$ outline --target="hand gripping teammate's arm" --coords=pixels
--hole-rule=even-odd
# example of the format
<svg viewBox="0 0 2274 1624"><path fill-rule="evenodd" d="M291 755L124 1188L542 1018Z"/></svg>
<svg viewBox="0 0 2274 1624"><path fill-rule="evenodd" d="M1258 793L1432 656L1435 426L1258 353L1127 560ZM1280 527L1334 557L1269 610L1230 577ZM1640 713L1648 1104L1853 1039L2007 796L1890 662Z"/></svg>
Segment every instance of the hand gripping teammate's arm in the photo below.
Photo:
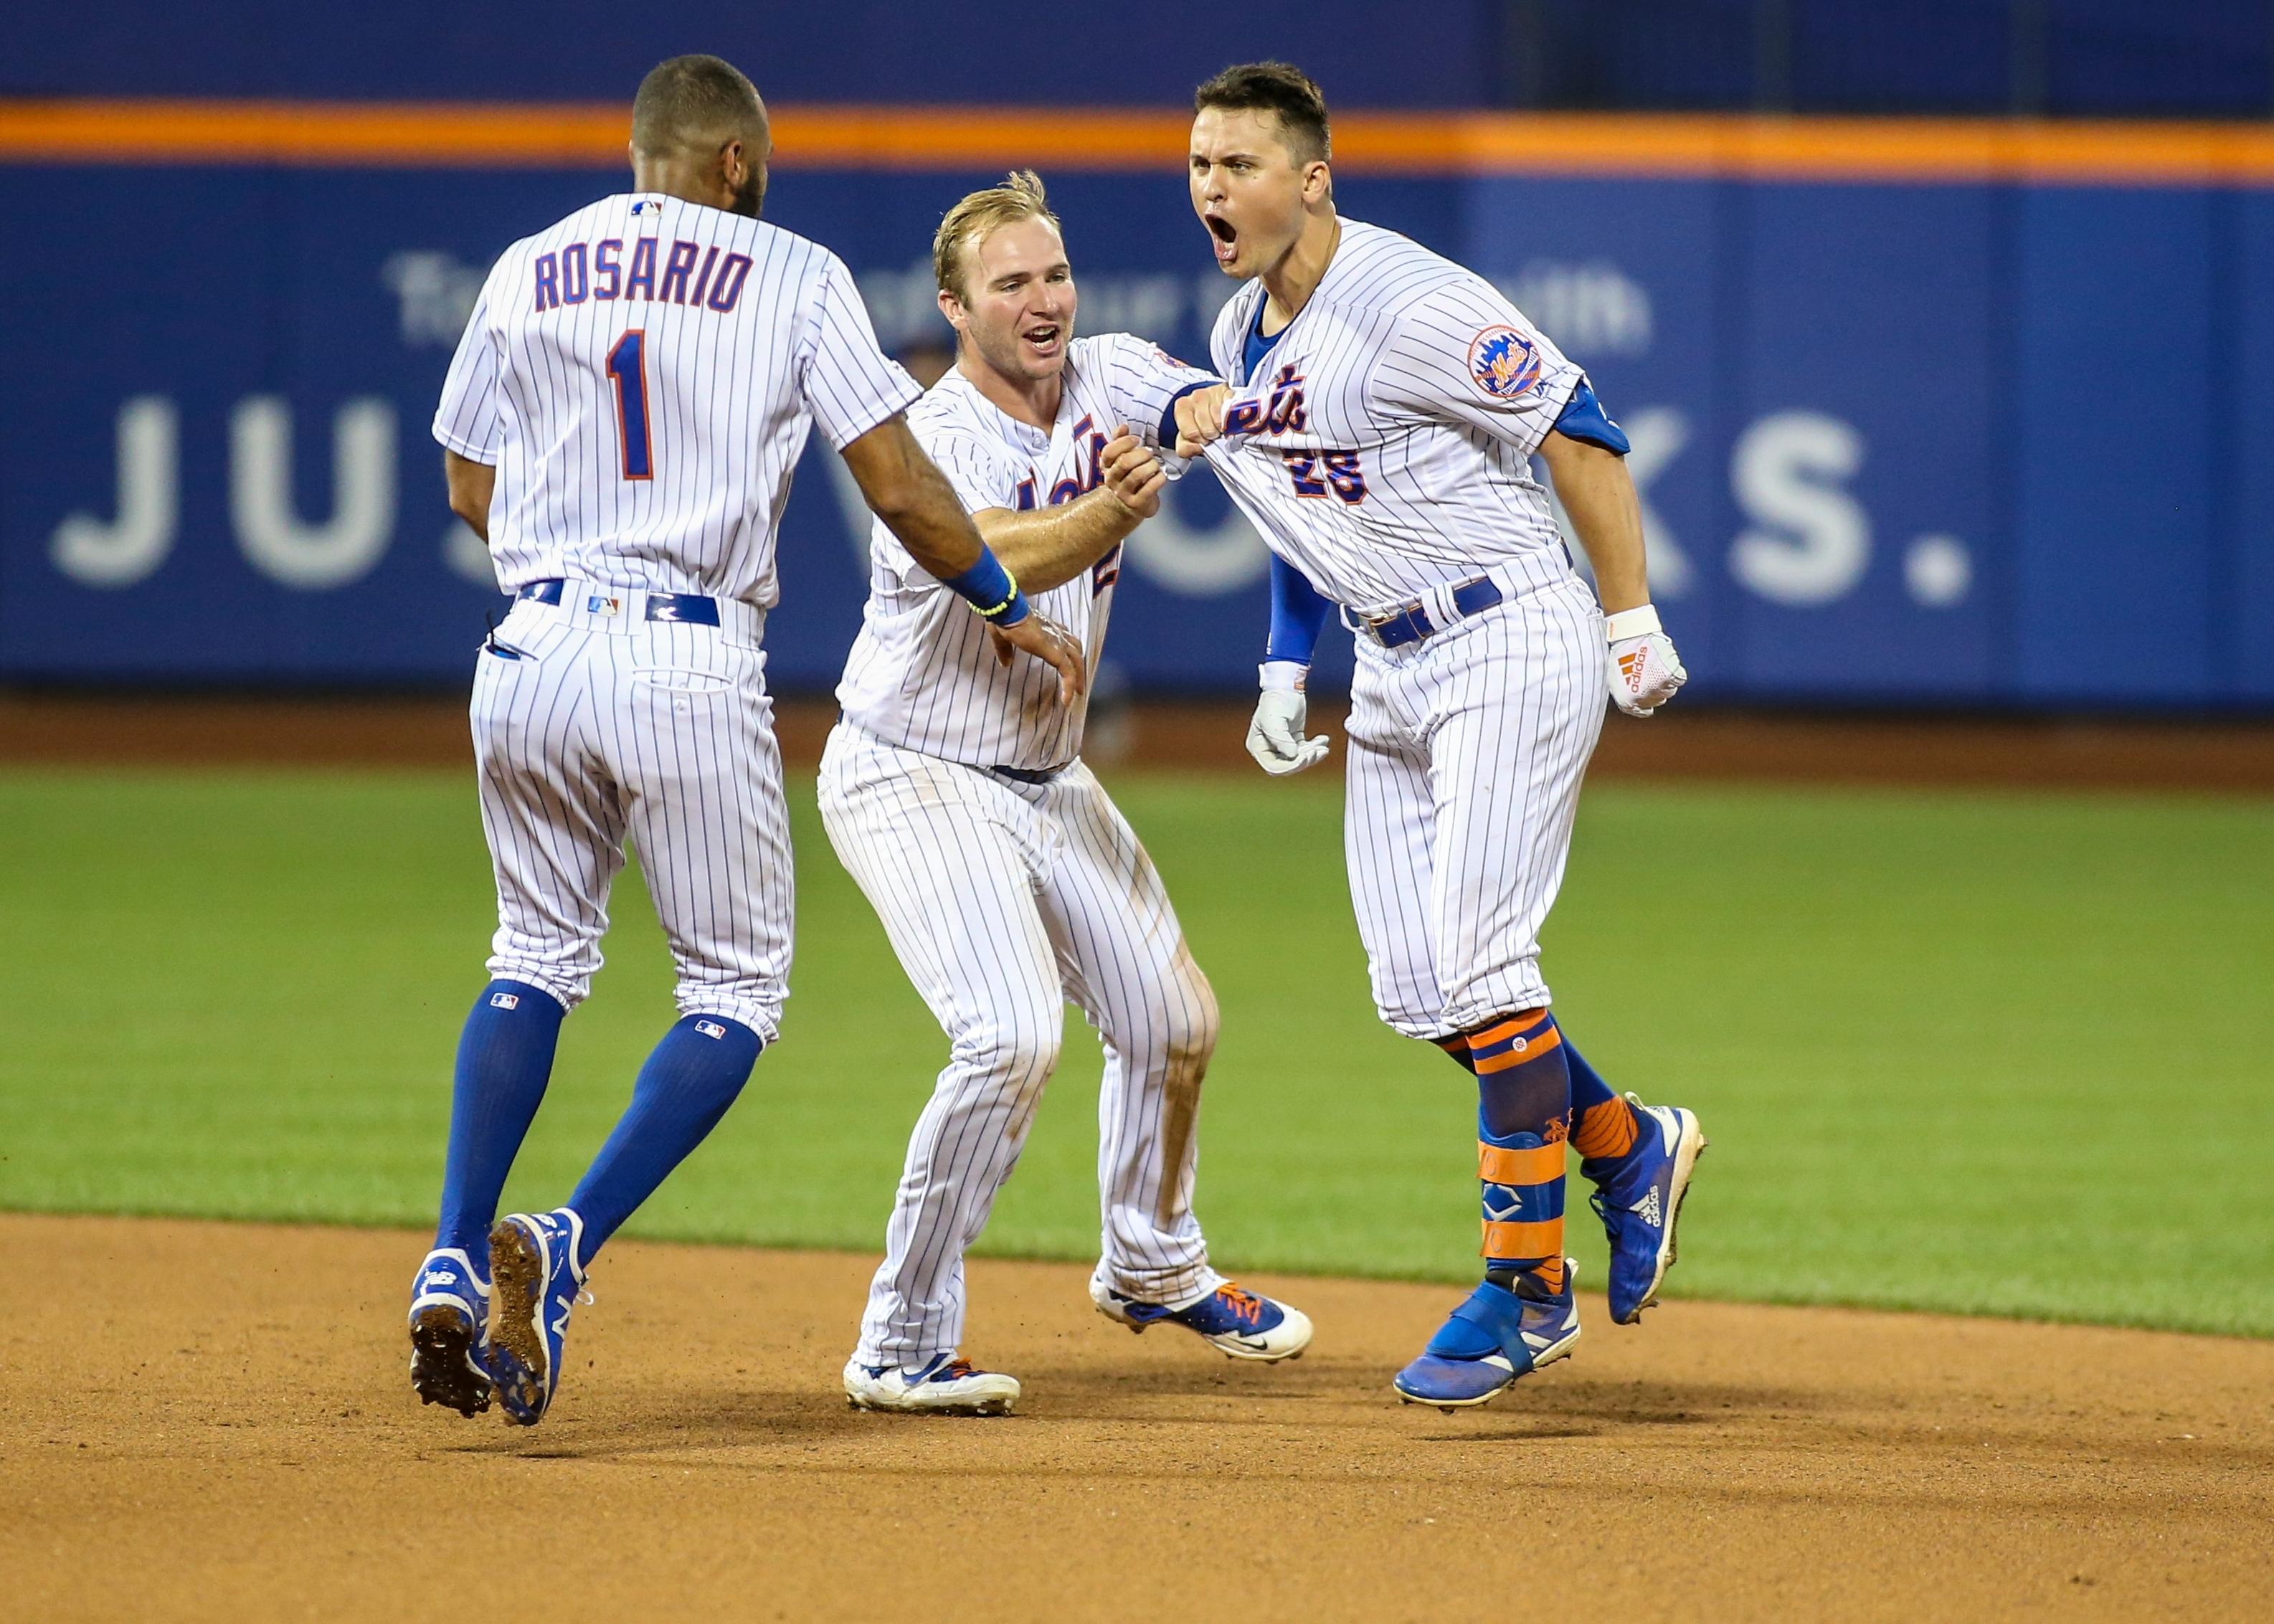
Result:
<svg viewBox="0 0 2274 1624"><path fill-rule="evenodd" d="M984 544L950 483L920 446L902 413L921 393L904 372L882 354L849 271L832 255L816 304L799 337L801 380L813 418L847 462L868 504L918 564L966 599L987 620L998 658L1008 665L1015 650L1030 653L1058 671L1062 700L1071 703L1086 688L1088 670L1081 645L1058 625L1031 611L1015 580Z"/></svg>
<svg viewBox="0 0 2274 1624"><path fill-rule="evenodd" d="M975 519L983 537L1019 578L1038 591L1072 579L1112 552L1144 521L1158 512L1166 484L1184 471L1173 450L1179 438L1178 412L1186 398L1221 386L1216 378L1171 356L1158 346L1131 335L1114 334L1086 341L1082 365L1103 367L1110 409L1118 425L1097 456L1098 487L1067 502L1017 509L975 500ZM968 500L984 485L950 470Z"/></svg>
<svg viewBox="0 0 2274 1624"><path fill-rule="evenodd" d="M1087 687L1088 667L1081 645L1064 628L1029 609L1023 591L980 536L950 483L922 449L902 416L896 414L842 447L842 454L868 504L918 565L969 601L988 622L999 659L1008 665L1013 650L1025 650L1058 672L1061 698L1070 704Z"/></svg>
<svg viewBox="0 0 2274 1624"><path fill-rule="evenodd" d="M979 534L1005 566L1027 588L1039 593L1077 577L1122 543L1143 520L1157 513L1168 476L1159 458L1124 426L1105 447L1099 463L1104 484L1069 502L1023 510L995 507L976 510L972 516Z"/></svg>
<svg viewBox="0 0 2274 1624"><path fill-rule="evenodd" d="M1468 277L1435 290L1406 312L1376 368L1375 387L1396 404L1424 417L1480 429L1526 455L1540 455L1594 572L1606 617L1608 685L1611 700L1629 716L1647 717L1683 686L1687 675L1649 600L1639 500L1624 462L1628 439L1603 410L1584 373L1486 282Z"/></svg>

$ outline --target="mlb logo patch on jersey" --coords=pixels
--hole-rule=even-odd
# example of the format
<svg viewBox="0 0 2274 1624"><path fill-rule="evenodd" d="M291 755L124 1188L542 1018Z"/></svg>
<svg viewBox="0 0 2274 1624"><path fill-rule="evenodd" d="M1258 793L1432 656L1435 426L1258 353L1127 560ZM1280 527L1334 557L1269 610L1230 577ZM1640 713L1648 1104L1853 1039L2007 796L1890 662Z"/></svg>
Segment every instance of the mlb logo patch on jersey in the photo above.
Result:
<svg viewBox="0 0 2274 1624"><path fill-rule="evenodd" d="M1485 328L1472 340L1469 351L1469 372L1473 381L1489 396L1512 401L1537 385L1542 374L1542 363L1536 346L1514 328L1504 325Z"/></svg>
<svg viewBox="0 0 2274 1624"><path fill-rule="evenodd" d="M587 613L605 616L614 616L621 612L623 600L620 597L596 595L588 596L586 605Z"/></svg>

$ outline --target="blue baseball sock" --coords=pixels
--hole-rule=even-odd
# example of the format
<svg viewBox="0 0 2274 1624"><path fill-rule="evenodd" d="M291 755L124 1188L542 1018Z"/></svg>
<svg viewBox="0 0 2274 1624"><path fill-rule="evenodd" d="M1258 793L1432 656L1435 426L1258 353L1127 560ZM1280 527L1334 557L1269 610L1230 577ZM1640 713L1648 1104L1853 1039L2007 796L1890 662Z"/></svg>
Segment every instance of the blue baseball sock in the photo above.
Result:
<svg viewBox="0 0 2274 1624"><path fill-rule="evenodd" d="M452 1111L435 1247L463 1249L484 1275L487 1270L487 1241L503 1184L546 1091L566 1009L551 994L526 983L500 979L486 987L466 1019L456 1055Z"/></svg>
<svg viewBox="0 0 2274 1624"><path fill-rule="evenodd" d="M717 1015L689 1015L675 1025L654 1049L638 1074L631 1103L568 1203L584 1221L581 1264L588 1263L599 1248L716 1125L747 1082L764 1043L749 1027Z"/></svg>

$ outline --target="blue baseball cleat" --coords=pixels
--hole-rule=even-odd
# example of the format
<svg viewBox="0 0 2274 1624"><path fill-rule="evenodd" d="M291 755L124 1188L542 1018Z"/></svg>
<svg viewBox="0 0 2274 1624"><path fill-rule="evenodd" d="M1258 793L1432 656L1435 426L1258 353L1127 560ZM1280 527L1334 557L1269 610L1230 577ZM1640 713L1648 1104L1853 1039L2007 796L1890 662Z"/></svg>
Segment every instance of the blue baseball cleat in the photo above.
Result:
<svg viewBox="0 0 2274 1624"><path fill-rule="evenodd" d="M427 1254L415 1277L409 1318L411 1384L425 1404L440 1403L469 1417L489 1409L493 1385L480 1357L488 1320L491 1288L480 1279L466 1252L459 1249L438 1249Z"/></svg>
<svg viewBox="0 0 2274 1624"><path fill-rule="evenodd" d="M1421 1356L1399 1372L1392 1383L1404 1402L1430 1404L1447 1410L1485 1404L1526 1373L1567 1356L1578 1340L1581 1328L1573 1289L1574 1263L1567 1258L1563 1290L1550 1296L1532 1275L1519 1275L1513 1289L1488 1280L1480 1284L1432 1338Z"/></svg>
<svg viewBox="0 0 2274 1624"><path fill-rule="evenodd" d="M1638 1121L1636 1145L1613 1168L1590 1199L1608 1233L1610 1252L1608 1292L1609 1312L1615 1324L1638 1323L1643 1310L1655 1303L1663 1279L1677 1258L1675 1226L1697 1160L1707 1146L1696 1114L1680 1108L1646 1106L1631 1092L1625 1096Z"/></svg>
<svg viewBox="0 0 2274 1624"><path fill-rule="evenodd" d="M487 1365L499 1402L515 1423L532 1426L544 1417L557 1389L567 1322L582 1290L585 1275L577 1258L583 1225L575 1211L564 1207L542 1215L512 1214L500 1221L492 1230L493 1305Z"/></svg>
<svg viewBox="0 0 2274 1624"><path fill-rule="evenodd" d="M1173 1324L1192 1331L1231 1358L1275 1364L1299 1357L1313 1337L1313 1324L1299 1310L1247 1290L1226 1280L1209 1293L1181 1309L1144 1303L1111 1289L1102 1280L1092 1278L1091 1297L1099 1312L1138 1334L1155 1324Z"/></svg>

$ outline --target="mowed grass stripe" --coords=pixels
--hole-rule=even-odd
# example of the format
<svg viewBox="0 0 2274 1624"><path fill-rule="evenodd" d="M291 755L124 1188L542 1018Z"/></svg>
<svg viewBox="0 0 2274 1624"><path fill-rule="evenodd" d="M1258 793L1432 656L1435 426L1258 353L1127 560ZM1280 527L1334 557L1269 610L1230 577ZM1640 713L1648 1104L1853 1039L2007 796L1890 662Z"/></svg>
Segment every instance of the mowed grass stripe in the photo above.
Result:
<svg viewBox="0 0 2274 1624"><path fill-rule="evenodd" d="M1682 1294L1909 1307L2274 1335L2274 1219L2258 1195L2273 1145L2274 806L2239 801L1604 786L1591 789L1545 961L1567 1032L1615 1085L1699 1109L1714 1143L1686 1219ZM13 772L0 780L15 856L0 877L0 1207L385 1223L431 1220L457 1024L482 979L492 902L471 786L454 774ZM1165 873L1226 1020L1204 1108L1201 1210L1221 1264L1458 1281L1473 1274L1472 1087L1440 1056L1373 1020L1343 875L1335 785L1125 776L1115 790ZM800 861L799 962L786 1034L723 1128L634 1223L652 1237L876 1248L909 1125L945 1051L863 901L834 863L802 779L793 787ZM565 1034L557 1079L508 1195L521 1205L559 1201L621 1108L641 1056L672 1018L666 957L634 868L619 889L607 969ZM1095 1249L1096 1046L1070 1011L1068 1056L982 1250L1081 1258ZM1585 1280L1601 1281L1601 1239L1575 1186L1571 1232Z"/></svg>

